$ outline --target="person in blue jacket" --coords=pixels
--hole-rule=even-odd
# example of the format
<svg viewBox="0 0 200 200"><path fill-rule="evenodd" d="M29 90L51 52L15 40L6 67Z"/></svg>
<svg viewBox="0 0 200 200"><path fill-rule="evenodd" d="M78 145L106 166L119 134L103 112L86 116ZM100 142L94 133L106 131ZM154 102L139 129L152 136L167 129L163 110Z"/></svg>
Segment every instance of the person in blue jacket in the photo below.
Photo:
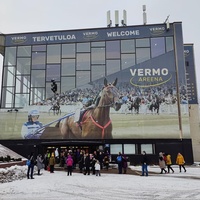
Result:
<svg viewBox="0 0 200 200"><path fill-rule="evenodd" d="M40 129L43 125L42 123L38 121L39 115L40 115L38 110L31 110L28 115L28 121L23 124L22 126L21 135L23 139L39 139L41 136L44 130L45 129Z"/></svg>

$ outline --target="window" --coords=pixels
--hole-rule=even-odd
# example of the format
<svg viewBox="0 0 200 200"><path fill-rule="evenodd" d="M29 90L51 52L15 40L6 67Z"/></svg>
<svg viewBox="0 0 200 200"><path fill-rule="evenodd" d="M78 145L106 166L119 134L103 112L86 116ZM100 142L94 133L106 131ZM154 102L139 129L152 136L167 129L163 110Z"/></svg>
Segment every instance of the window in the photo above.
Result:
<svg viewBox="0 0 200 200"><path fill-rule="evenodd" d="M91 47L105 47L105 42L91 42Z"/></svg>
<svg viewBox="0 0 200 200"><path fill-rule="evenodd" d="M76 87L78 87L82 86L89 83L87 82L90 82L90 71L77 71L76 82Z"/></svg>
<svg viewBox="0 0 200 200"><path fill-rule="evenodd" d="M30 83L30 76L16 76L16 93L29 93Z"/></svg>
<svg viewBox="0 0 200 200"><path fill-rule="evenodd" d="M147 154L153 154L154 153L153 149L153 145L151 144L141 144L141 154L144 150Z"/></svg>
<svg viewBox="0 0 200 200"><path fill-rule="evenodd" d="M149 38L144 38L146 39L136 39L136 47L150 47L150 43Z"/></svg>
<svg viewBox="0 0 200 200"><path fill-rule="evenodd" d="M10 66L8 67L4 67L3 82L3 86L14 86L15 84L15 67Z"/></svg>
<svg viewBox="0 0 200 200"><path fill-rule="evenodd" d="M151 55L153 59L155 57L161 55L165 53L165 42L164 37L159 37L161 38L152 38L151 41Z"/></svg>
<svg viewBox="0 0 200 200"><path fill-rule="evenodd" d="M47 65L46 74L46 81L51 81L53 79L56 81L60 81L60 66L59 64L55 65L55 64L53 65Z"/></svg>
<svg viewBox="0 0 200 200"><path fill-rule="evenodd" d="M94 64L105 64L105 48L92 48L91 55L91 63Z"/></svg>
<svg viewBox="0 0 200 200"><path fill-rule="evenodd" d="M173 50L174 49L173 38L171 37L166 37L166 51L168 52Z"/></svg>
<svg viewBox="0 0 200 200"><path fill-rule="evenodd" d="M75 58L75 44L63 44L62 47L62 58Z"/></svg>
<svg viewBox="0 0 200 200"><path fill-rule="evenodd" d="M15 107L24 107L28 105L29 98L29 94L16 94L15 97Z"/></svg>
<svg viewBox="0 0 200 200"><path fill-rule="evenodd" d="M46 45L36 45L32 46L32 51L37 51L35 52L42 51L46 51Z"/></svg>
<svg viewBox="0 0 200 200"><path fill-rule="evenodd" d="M135 150L135 144L124 144L124 154L135 154L136 153Z"/></svg>
<svg viewBox="0 0 200 200"><path fill-rule="evenodd" d="M5 50L5 62L4 60L5 63L4 64L5 66L10 65L16 65L16 47L7 47Z"/></svg>
<svg viewBox="0 0 200 200"><path fill-rule="evenodd" d="M90 52L90 43L77 43L77 52Z"/></svg>
<svg viewBox="0 0 200 200"><path fill-rule="evenodd" d="M113 154L118 154L120 151L122 154L122 144L111 144L110 147L110 153Z"/></svg>
<svg viewBox="0 0 200 200"><path fill-rule="evenodd" d="M17 74L30 74L30 68L31 58L17 58Z"/></svg>
<svg viewBox="0 0 200 200"><path fill-rule="evenodd" d="M32 70L31 77L31 87L44 87L45 85L45 70Z"/></svg>
<svg viewBox="0 0 200 200"><path fill-rule="evenodd" d="M135 53L135 40L122 40L121 43L121 53Z"/></svg>
<svg viewBox="0 0 200 200"><path fill-rule="evenodd" d="M40 102L45 99L45 88L32 88L31 91L31 98L30 102L31 106L32 104L36 104L36 103Z"/></svg>
<svg viewBox="0 0 200 200"><path fill-rule="evenodd" d="M33 52L32 55L32 69L45 69L46 59L46 52Z"/></svg>
<svg viewBox="0 0 200 200"><path fill-rule="evenodd" d="M136 48L136 63L138 64L142 62L146 61L150 59L150 48Z"/></svg>
<svg viewBox="0 0 200 200"><path fill-rule="evenodd" d="M80 70L90 70L90 53L77 53L77 68L75 69Z"/></svg>
<svg viewBox="0 0 200 200"><path fill-rule="evenodd" d="M61 55L60 56L61 51L60 44L58 45L48 45L47 48L47 63L60 63L60 59Z"/></svg>
<svg viewBox="0 0 200 200"><path fill-rule="evenodd" d="M75 88L75 77L61 77L61 92L64 92Z"/></svg>
<svg viewBox="0 0 200 200"><path fill-rule="evenodd" d="M127 69L125 68L133 67L135 64L135 54L122 54L121 57L121 61L122 69Z"/></svg>
<svg viewBox="0 0 200 200"><path fill-rule="evenodd" d="M120 60L107 60L107 65L106 63L107 69L107 74L105 75L109 75L114 73L120 71Z"/></svg>
<svg viewBox="0 0 200 200"><path fill-rule="evenodd" d="M4 105L6 109L7 108L13 107L14 99L14 87L7 87L2 89L2 94L3 98L2 101L2 105Z"/></svg>
<svg viewBox="0 0 200 200"><path fill-rule="evenodd" d="M110 42L106 42L106 58L109 59L116 59L118 58L119 60L120 56L120 42L118 41L108 41Z"/></svg>
<svg viewBox="0 0 200 200"><path fill-rule="evenodd" d="M92 67L92 81L94 81L100 78L105 77L105 65L95 65L93 66Z"/></svg>
<svg viewBox="0 0 200 200"><path fill-rule="evenodd" d="M19 46L17 52L17 56L20 57L31 57L31 46Z"/></svg>
<svg viewBox="0 0 200 200"><path fill-rule="evenodd" d="M61 75L64 76L75 75L75 59L62 59L61 71Z"/></svg>

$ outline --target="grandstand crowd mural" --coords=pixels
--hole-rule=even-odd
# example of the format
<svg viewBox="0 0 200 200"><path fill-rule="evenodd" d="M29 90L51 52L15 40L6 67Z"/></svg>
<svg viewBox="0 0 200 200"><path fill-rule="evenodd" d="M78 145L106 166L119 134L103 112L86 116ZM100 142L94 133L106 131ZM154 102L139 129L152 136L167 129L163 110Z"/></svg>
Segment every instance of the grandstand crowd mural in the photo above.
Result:
<svg viewBox="0 0 200 200"><path fill-rule="evenodd" d="M58 94L54 94L48 99L42 100L35 105L30 105L23 108L16 112L2 112L1 117L0 125L1 129L0 139L112 139L159 138L190 138L188 107L186 84L181 78L178 89L177 86L174 63L169 59L165 59L165 62L148 61L123 70L89 83L77 88ZM180 130L178 111L177 91L179 92L182 130Z"/></svg>

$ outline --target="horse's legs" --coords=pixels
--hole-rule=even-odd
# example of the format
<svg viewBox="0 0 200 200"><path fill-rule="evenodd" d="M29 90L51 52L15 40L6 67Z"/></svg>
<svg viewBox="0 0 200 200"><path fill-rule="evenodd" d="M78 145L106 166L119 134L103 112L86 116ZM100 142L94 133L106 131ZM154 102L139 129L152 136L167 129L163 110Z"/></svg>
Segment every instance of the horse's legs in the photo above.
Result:
<svg viewBox="0 0 200 200"><path fill-rule="evenodd" d="M65 139L69 138L69 132L68 128L69 130L68 125L68 118L65 118L61 124L60 122L60 131L63 139Z"/></svg>

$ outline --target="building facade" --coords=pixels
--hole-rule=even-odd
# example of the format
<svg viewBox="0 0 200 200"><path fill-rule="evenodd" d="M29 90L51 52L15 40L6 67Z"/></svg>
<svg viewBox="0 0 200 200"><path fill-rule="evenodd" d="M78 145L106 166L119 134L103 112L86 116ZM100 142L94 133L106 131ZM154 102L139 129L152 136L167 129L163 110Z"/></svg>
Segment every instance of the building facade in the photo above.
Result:
<svg viewBox="0 0 200 200"><path fill-rule="evenodd" d="M187 89L188 83L186 76L185 58L181 22L174 22L168 27L164 24L159 24L102 28L92 29L12 34L4 35L3 51L4 57L1 102L2 116L4 116L0 125L3 132L0 137L2 143L18 151L22 151L32 146L40 152L47 147L51 148L65 146L77 148L81 146L87 146L92 149L96 147L109 149L110 153L114 156L119 152L129 155L131 162L139 163L141 152L144 150L152 156L152 162L157 162L157 156L160 151L172 154L174 158L179 151L185 154L188 163L193 163L193 156L188 107L189 103L198 104L195 83L193 89L195 93L188 93ZM90 99L94 99L104 85L104 78L111 82L118 80L117 87L122 105L119 111L110 108L110 117L112 121L112 138L96 138L92 136L88 138L61 138L60 129L55 127L55 123L59 122L63 117L81 107ZM39 138L24 139L21 132L22 126L27 119L28 113L32 110L38 110L43 129ZM59 115L51 113L52 106L58 102L63 115ZM57 88L56 93L52 93L52 82L56 82ZM134 110L134 102L139 102L139 111ZM190 74L195 76L195 72L191 70ZM157 107L152 106L157 103ZM96 133L91 131L91 135Z"/></svg>

